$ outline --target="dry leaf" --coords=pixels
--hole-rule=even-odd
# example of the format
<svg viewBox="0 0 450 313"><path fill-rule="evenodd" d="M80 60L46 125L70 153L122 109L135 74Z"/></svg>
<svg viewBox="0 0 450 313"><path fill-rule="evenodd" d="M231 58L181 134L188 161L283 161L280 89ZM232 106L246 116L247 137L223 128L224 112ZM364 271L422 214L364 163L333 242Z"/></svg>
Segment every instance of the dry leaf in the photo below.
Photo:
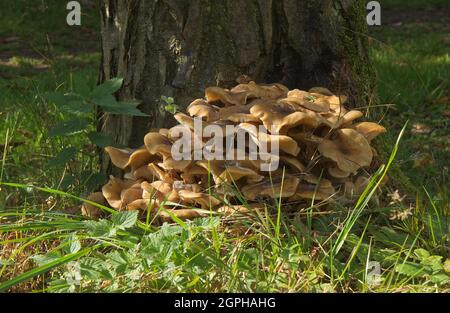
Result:
<svg viewBox="0 0 450 313"><path fill-rule="evenodd" d="M416 123L412 125L411 133L414 134L427 134L431 132L431 128L428 126L422 123Z"/></svg>
<svg viewBox="0 0 450 313"><path fill-rule="evenodd" d="M433 102L436 104L445 104L450 103L450 96L443 96L438 98Z"/></svg>
<svg viewBox="0 0 450 313"><path fill-rule="evenodd" d="M415 158L414 159L414 163L413 168L418 168L423 167L434 164L434 160L431 154L429 153L424 153L419 155Z"/></svg>

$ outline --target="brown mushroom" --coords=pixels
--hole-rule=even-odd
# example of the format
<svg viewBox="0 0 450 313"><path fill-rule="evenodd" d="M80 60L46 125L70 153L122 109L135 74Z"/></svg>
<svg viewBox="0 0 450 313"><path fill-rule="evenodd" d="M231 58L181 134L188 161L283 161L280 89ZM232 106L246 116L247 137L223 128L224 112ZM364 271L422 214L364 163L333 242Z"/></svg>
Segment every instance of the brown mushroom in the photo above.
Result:
<svg viewBox="0 0 450 313"><path fill-rule="evenodd" d="M225 106L234 105L242 105L246 103L247 99L247 92L230 92L229 90L218 87L209 87L205 89L205 96L208 103L218 102L218 101L222 102Z"/></svg>
<svg viewBox="0 0 450 313"><path fill-rule="evenodd" d="M324 139L318 146L318 150L323 156L336 162L338 168L342 171L352 173L356 172L359 168L370 165L373 155L370 145L364 137L356 131L352 129L339 129L334 132L334 138L330 139Z"/></svg>
<svg viewBox="0 0 450 313"><path fill-rule="evenodd" d="M297 171L297 172L302 173L305 171L305 167L298 158L297 158L290 156L282 155L281 157L280 155L280 160L285 164Z"/></svg>
<svg viewBox="0 0 450 313"><path fill-rule="evenodd" d="M221 203L219 200L212 196L208 194L199 192L195 192L187 190L180 190L178 193L180 198L184 201L190 204L193 204L200 205L202 209L207 210L208 210L215 207Z"/></svg>
<svg viewBox="0 0 450 313"><path fill-rule="evenodd" d="M203 120L207 122L211 122L216 120L219 119L219 114L217 110L212 106L207 103L206 101L197 99L197 100L190 104L190 105L187 109L187 111L191 117L199 117L203 119Z"/></svg>
<svg viewBox="0 0 450 313"><path fill-rule="evenodd" d="M108 147L105 147L105 152L108 153L112 163L116 166L121 169L125 169L127 164L128 164L131 153L132 155L132 150L130 149L121 149L110 146L106 146Z"/></svg>
<svg viewBox="0 0 450 313"><path fill-rule="evenodd" d="M295 195L288 200L293 201L303 199L309 199L322 200L329 199L335 194L335 190L330 181L324 178L320 179L311 175L308 176L304 176L301 181L298 185Z"/></svg>
<svg viewBox="0 0 450 313"><path fill-rule="evenodd" d="M102 193L104 197L111 207L116 209L121 210L125 209L126 205L137 199L142 199L142 195L143 191L141 187L141 181L131 180L124 180L110 176L110 179L108 183L102 187Z"/></svg>
<svg viewBox="0 0 450 313"><path fill-rule="evenodd" d="M162 219L166 221L172 221L172 215L173 215L181 220L190 220L201 217L207 216L207 215L203 213L199 213L198 211L191 209L171 209L169 210L161 211L159 214Z"/></svg>
<svg viewBox="0 0 450 313"><path fill-rule="evenodd" d="M146 148L142 148L134 150L119 149L114 147L109 146L104 149L109 155L113 164L122 169L131 168L131 172L143 165L155 159L155 157L150 154Z"/></svg>
<svg viewBox="0 0 450 313"><path fill-rule="evenodd" d="M87 216L93 218L99 218L102 214L102 210L99 208L87 202L84 202L81 208L82 215ZM95 192L88 196L86 200L88 200L97 203L101 205L106 205L107 201L106 200L101 192Z"/></svg>
<svg viewBox="0 0 450 313"><path fill-rule="evenodd" d="M171 143L168 139L168 138L158 133L154 132L150 132L145 135L144 140L145 146L150 154L154 155L158 155L162 157L170 157L171 155Z"/></svg>
<svg viewBox="0 0 450 313"><path fill-rule="evenodd" d="M250 110L251 114L259 118L267 129L272 132L275 132L279 134L286 134L288 130L297 126L302 125L312 128L319 126L324 120L318 113L303 109L301 107L291 103L285 102L277 102L275 103L270 100L261 101L253 105Z"/></svg>
<svg viewBox="0 0 450 313"><path fill-rule="evenodd" d="M230 183L235 182L241 179L245 179L246 182L251 183L259 181L264 178L255 171L249 168L245 168L238 165L234 162L220 161L213 161L201 160L196 162L197 165L205 169L210 172L213 177L214 183L219 184L225 182Z"/></svg>
<svg viewBox="0 0 450 313"><path fill-rule="evenodd" d="M219 115L221 120L228 120L236 123L247 122L260 122L259 118L251 114L250 111L251 107L255 104L252 102L246 105L239 105L221 108L219 111Z"/></svg>
<svg viewBox="0 0 450 313"><path fill-rule="evenodd" d="M299 153L300 149L297 142L290 137L285 135L273 135L266 132L258 131L254 125L247 123L241 123L238 127L238 131L245 131L250 135L250 139L255 142L257 146L261 149L265 146L267 151L272 151L274 145L278 144L279 150L295 156Z"/></svg>
<svg viewBox="0 0 450 313"><path fill-rule="evenodd" d="M330 109L330 104L323 95L311 93L297 89L295 89L288 92L287 98L281 100L282 102L293 103L301 106L313 111L318 112L328 112Z"/></svg>
<svg viewBox="0 0 450 313"><path fill-rule="evenodd" d="M300 181L300 178L292 176L287 176L283 178L280 176L274 178L271 180L265 180L259 183L252 184L244 186L241 191L245 198L251 200L255 200L259 196L266 196L274 198L283 197L290 197L294 195L296 191L298 185Z"/></svg>
<svg viewBox="0 0 450 313"><path fill-rule="evenodd" d="M339 167L335 166L331 166L333 167L329 167L327 170L330 175L335 178L345 178L349 176L350 174L350 172L346 172L342 170Z"/></svg>
<svg viewBox="0 0 450 313"><path fill-rule="evenodd" d="M244 205L224 205L218 208L216 212L222 213L226 216L232 215L235 214L247 214L253 211L261 211L262 209L256 204L250 204L246 206Z"/></svg>
<svg viewBox="0 0 450 313"><path fill-rule="evenodd" d="M361 122L354 125L350 126L350 128L354 129L359 133L364 136L369 143L376 137L381 134L386 132L386 129L382 126L376 123L370 122Z"/></svg>
<svg viewBox="0 0 450 313"><path fill-rule="evenodd" d="M231 93L239 93L244 92L248 98L260 98L277 99L285 96L289 90L286 86L278 83L272 84L257 84L253 81L248 82L250 83L244 84L240 84L231 89Z"/></svg>
<svg viewBox="0 0 450 313"><path fill-rule="evenodd" d="M320 94L326 96L333 96L334 94L328 89L324 87L313 87L308 90L309 93L315 93Z"/></svg>

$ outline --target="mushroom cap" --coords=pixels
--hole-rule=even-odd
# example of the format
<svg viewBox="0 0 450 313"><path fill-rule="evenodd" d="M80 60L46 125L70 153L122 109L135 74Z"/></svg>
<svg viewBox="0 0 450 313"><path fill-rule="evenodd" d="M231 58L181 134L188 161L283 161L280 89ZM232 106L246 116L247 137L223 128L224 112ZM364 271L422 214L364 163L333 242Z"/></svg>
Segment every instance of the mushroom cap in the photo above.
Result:
<svg viewBox="0 0 450 313"><path fill-rule="evenodd" d="M135 180L124 180L110 176L110 180L102 188L102 193L109 205L113 208L121 210L129 203L133 201L142 197L141 181Z"/></svg>
<svg viewBox="0 0 450 313"><path fill-rule="evenodd" d="M122 203L121 205L121 209L128 209L127 206L131 203L137 200L142 200L143 196L143 191L139 184L138 186L131 187L127 189L122 190L120 195Z"/></svg>
<svg viewBox="0 0 450 313"><path fill-rule="evenodd" d="M180 175L184 182L187 183L193 183L199 181L197 177L207 176L208 172L205 168L202 167L195 163L193 163L188 167L184 169Z"/></svg>
<svg viewBox="0 0 450 313"><path fill-rule="evenodd" d="M136 169L136 170L132 172L132 178L135 179L143 179L149 181L153 181L154 179L154 173L149 169L149 165L147 164L148 165L144 165Z"/></svg>
<svg viewBox="0 0 450 313"><path fill-rule="evenodd" d="M332 166L327 169L328 173L333 177L338 178L344 178L348 177L351 173L350 172L346 172L342 170L338 167L336 166Z"/></svg>
<svg viewBox="0 0 450 313"><path fill-rule="evenodd" d="M360 167L369 166L373 157L372 149L366 139L356 131L352 129L339 129L334 132L335 138L331 140L329 139L324 139L318 146L318 150L323 156L336 162L338 168L344 172L355 173Z"/></svg>
<svg viewBox="0 0 450 313"><path fill-rule="evenodd" d="M145 210L149 209L151 211L158 207L159 205L158 201L154 199L138 199L126 205L126 210Z"/></svg>
<svg viewBox="0 0 450 313"><path fill-rule="evenodd" d="M249 113L251 108L254 104L254 102L252 102L246 105L240 105L225 107L220 109L219 111L219 115L221 120L228 120L236 123L247 122L260 122L259 118Z"/></svg>
<svg viewBox="0 0 450 313"><path fill-rule="evenodd" d="M234 105L242 105L246 103L247 99L247 92L231 92L227 89L225 89L218 87L209 87L205 89L205 97L208 103L216 102L221 101L225 106Z"/></svg>
<svg viewBox="0 0 450 313"><path fill-rule="evenodd" d="M201 206L202 209L208 210L215 207L221 203L218 199L205 193L189 191L190 190L180 190L178 193L180 197L182 200L187 202L188 203L194 203Z"/></svg>
<svg viewBox="0 0 450 313"><path fill-rule="evenodd" d="M160 128L158 131L158 133L166 137L168 137L168 135L169 129L165 128Z"/></svg>
<svg viewBox="0 0 450 313"><path fill-rule="evenodd" d="M167 212L169 212L178 218L182 220L190 220L195 218L207 216L203 213L199 213L198 211L190 209L170 209L172 210L162 211L159 214L162 219L166 221L171 221L172 219L171 215Z"/></svg>
<svg viewBox="0 0 450 313"><path fill-rule="evenodd" d="M368 142L370 142L376 137L381 134L386 132L386 129L382 126L376 123L370 122L361 122L351 126L351 128L356 130L359 133L365 137Z"/></svg>
<svg viewBox="0 0 450 313"><path fill-rule="evenodd" d="M144 142L145 146L150 154L154 155L158 155L164 157L171 157L171 143L168 138L158 133L154 132L151 132L146 134L144 138Z"/></svg>
<svg viewBox="0 0 450 313"><path fill-rule="evenodd" d="M277 99L285 96L289 90L286 86L278 83L272 84L257 84L253 81L248 82L250 83L244 84L240 84L231 89L231 92L235 93L239 93L243 92L246 93L247 98L260 98Z"/></svg>
<svg viewBox="0 0 450 313"><path fill-rule="evenodd" d="M218 208L216 212L222 213L226 216L228 216L234 214L244 214L248 213L252 211L262 211L262 209L256 204L249 204L248 206L240 205L224 205Z"/></svg>
<svg viewBox="0 0 450 313"><path fill-rule="evenodd" d="M130 167L132 171L156 159L156 157L150 154L146 148L145 147L136 150L131 154L129 159L126 165L126 167Z"/></svg>
<svg viewBox="0 0 450 313"><path fill-rule="evenodd" d="M116 166L121 169L125 169L130 157L132 150L130 149L121 149L110 146L108 146L104 148L105 150L108 154L110 158L112 163Z"/></svg>
<svg viewBox="0 0 450 313"><path fill-rule="evenodd" d="M315 93L320 94L326 96L333 96L334 94L328 89L324 87L319 87L313 87L308 90L309 93Z"/></svg>
<svg viewBox="0 0 450 313"><path fill-rule="evenodd" d="M199 98L194 100L187 106L186 110L188 111L191 107L198 105L206 105L210 106L210 105L205 99Z"/></svg>
<svg viewBox="0 0 450 313"><path fill-rule="evenodd" d="M288 103L294 103L301 106L313 111L318 112L328 112L330 109L330 104L326 98L323 95L311 93L297 89L295 89L288 92L287 98L280 100Z"/></svg>
<svg viewBox="0 0 450 313"><path fill-rule="evenodd" d="M272 181L268 180L265 180L259 183L252 184L244 186L241 191L245 198L251 200L255 200L259 196L266 196L274 198L281 197L290 197L294 195L296 191L298 185L300 181L300 178L292 176L286 176L283 181L282 176L277 177L272 179Z"/></svg>
<svg viewBox="0 0 450 313"><path fill-rule="evenodd" d="M177 191L184 190L196 192L200 192L201 190L201 188L199 184L193 183L192 184L183 182L184 181L174 181L172 188Z"/></svg>
<svg viewBox="0 0 450 313"><path fill-rule="evenodd" d="M251 114L259 118L267 129L272 132L276 132L280 134L286 134L288 130L297 126L302 125L313 128L317 127L322 123L323 119L320 115L314 112L306 110L295 104L288 102L282 101L274 103L272 100L265 100L254 104L250 110Z"/></svg>
<svg viewBox="0 0 450 313"><path fill-rule="evenodd" d="M258 131L254 125L247 123L242 123L238 125L238 131L244 131L249 133L251 140L255 142L258 147L264 146L267 147L267 151L271 151L273 146L274 146L274 142L278 141L278 146L279 150L295 156L300 152L300 148L297 142L290 137L285 135L275 135L269 134L265 132Z"/></svg>
<svg viewBox="0 0 450 313"><path fill-rule="evenodd" d="M347 112L348 111L336 112L331 111L329 112L330 113L322 114L323 119L323 123L322 124L327 126L333 129L341 128L345 128L352 123L352 121L364 115L361 111L353 110L352 110Z"/></svg>
<svg viewBox="0 0 450 313"><path fill-rule="evenodd" d="M177 191L173 189L173 184L171 183L166 182L162 181L155 181L151 183L150 182L150 186L159 193L160 197L161 195L160 199L164 199L171 202L178 202L179 200L179 196ZM147 185L146 184L145 189L145 190L150 193L151 193L152 189Z"/></svg>
<svg viewBox="0 0 450 313"><path fill-rule="evenodd" d="M253 183L261 181L264 177L260 175L255 171L249 168L247 168L239 166L229 166L225 168L225 169L220 175L219 173L218 180L220 182L226 182L230 183L235 182L241 179L241 178L245 178L246 182L249 183Z"/></svg>
<svg viewBox="0 0 450 313"><path fill-rule="evenodd" d="M108 203L111 207L116 209L120 209L122 204L121 197L120 198L121 193L124 188L129 188L132 184L133 181L129 180L124 181L124 180L110 176L110 178L108 182L102 188L102 193L104 197Z"/></svg>
<svg viewBox="0 0 450 313"><path fill-rule="evenodd" d="M102 210L101 210L97 207L89 203L85 202L84 202L81 208L82 215L87 216L93 218L99 218L102 214ZM101 192L97 192L90 194L87 198L87 200L103 205L104 205L108 204L106 200Z"/></svg>
<svg viewBox="0 0 450 313"><path fill-rule="evenodd" d="M309 182L303 181L299 183L295 196L288 199L292 201L303 199L308 199L323 200L331 198L335 194L335 190L333 186L325 187L318 186Z"/></svg>
<svg viewBox="0 0 450 313"><path fill-rule="evenodd" d="M196 102L191 103L187 110L190 116L195 117L199 117L203 119L203 120L207 122L211 122L219 119L219 114L217 110L212 106L208 104L207 103L207 102L203 100L203 102L198 101Z"/></svg>
<svg viewBox="0 0 450 313"><path fill-rule="evenodd" d="M299 159L291 156L282 155L281 157L280 155L280 160L285 164L289 166L299 172L302 173L305 171L305 167Z"/></svg>
<svg viewBox="0 0 450 313"><path fill-rule="evenodd" d="M176 113L174 116L174 117L180 124L190 128L192 130L194 130L194 119L188 115L187 115L183 113ZM204 126L204 122L202 122L202 126Z"/></svg>

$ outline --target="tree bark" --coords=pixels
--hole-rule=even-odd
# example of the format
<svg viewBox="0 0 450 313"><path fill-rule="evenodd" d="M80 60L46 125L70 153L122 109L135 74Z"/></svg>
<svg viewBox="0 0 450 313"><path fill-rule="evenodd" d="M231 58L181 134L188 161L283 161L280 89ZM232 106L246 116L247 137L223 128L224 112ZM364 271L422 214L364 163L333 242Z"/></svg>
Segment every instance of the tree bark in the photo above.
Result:
<svg viewBox="0 0 450 313"><path fill-rule="evenodd" d="M107 115L99 121L99 129L112 135L116 143L132 147L140 147L144 135L151 129L172 125L174 121L170 114L164 111L164 104L160 99L161 95L174 97L176 104L186 106L194 99L203 96L204 87L218 85L224 87L234 86L237 77L243 74L247 75L257 82L280 82L291 88L305 89L315 86L325 86L337 93L342 92L350 97L350 105L357 103L371 104L374 88L374 74L369 61L367 48L368 44L364 2L359 0L187 0L101 0L102 32L102 59L100 81L116 77L124 77L124 85L117 95L120 99L134 98L143 101L139 108L151 117L147 118ZM103 155L102 166L106 172L110 169L109 160Z"/></svg>

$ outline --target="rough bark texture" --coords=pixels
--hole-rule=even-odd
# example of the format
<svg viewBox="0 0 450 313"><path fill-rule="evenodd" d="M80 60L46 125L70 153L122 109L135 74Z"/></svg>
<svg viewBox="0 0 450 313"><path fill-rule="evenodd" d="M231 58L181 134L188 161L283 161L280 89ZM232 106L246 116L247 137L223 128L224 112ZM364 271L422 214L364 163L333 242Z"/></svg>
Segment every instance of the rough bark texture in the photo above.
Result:
<svg viewBox="0 0 450 313"><path fill-rule="evenodd" d="M134 118L108 115L101 120L99 128L113 135L116 143L134 147L141 145L144 134L152 128L157 128L175 123L172 117L164 111L164 104L160 99L161 95L172 96L178 105L187 105L194 99L202 96L205 87L214 85L233 86L238 76L245 74L258 82L280 82L291 88L308 88L314 86L325 86L336 92L341 91L350 96L351 102L363 101L368 106L372 98L373 86L373 73L368 59L364 1L347 0L176 0L101 0L103 54L100 81L118 76L124 78L124 85L117 96L123 99L134 98L142 101L141 110L150 114L150 118ZM108 171L108 159L103 158L103 169Z"/></svg>

